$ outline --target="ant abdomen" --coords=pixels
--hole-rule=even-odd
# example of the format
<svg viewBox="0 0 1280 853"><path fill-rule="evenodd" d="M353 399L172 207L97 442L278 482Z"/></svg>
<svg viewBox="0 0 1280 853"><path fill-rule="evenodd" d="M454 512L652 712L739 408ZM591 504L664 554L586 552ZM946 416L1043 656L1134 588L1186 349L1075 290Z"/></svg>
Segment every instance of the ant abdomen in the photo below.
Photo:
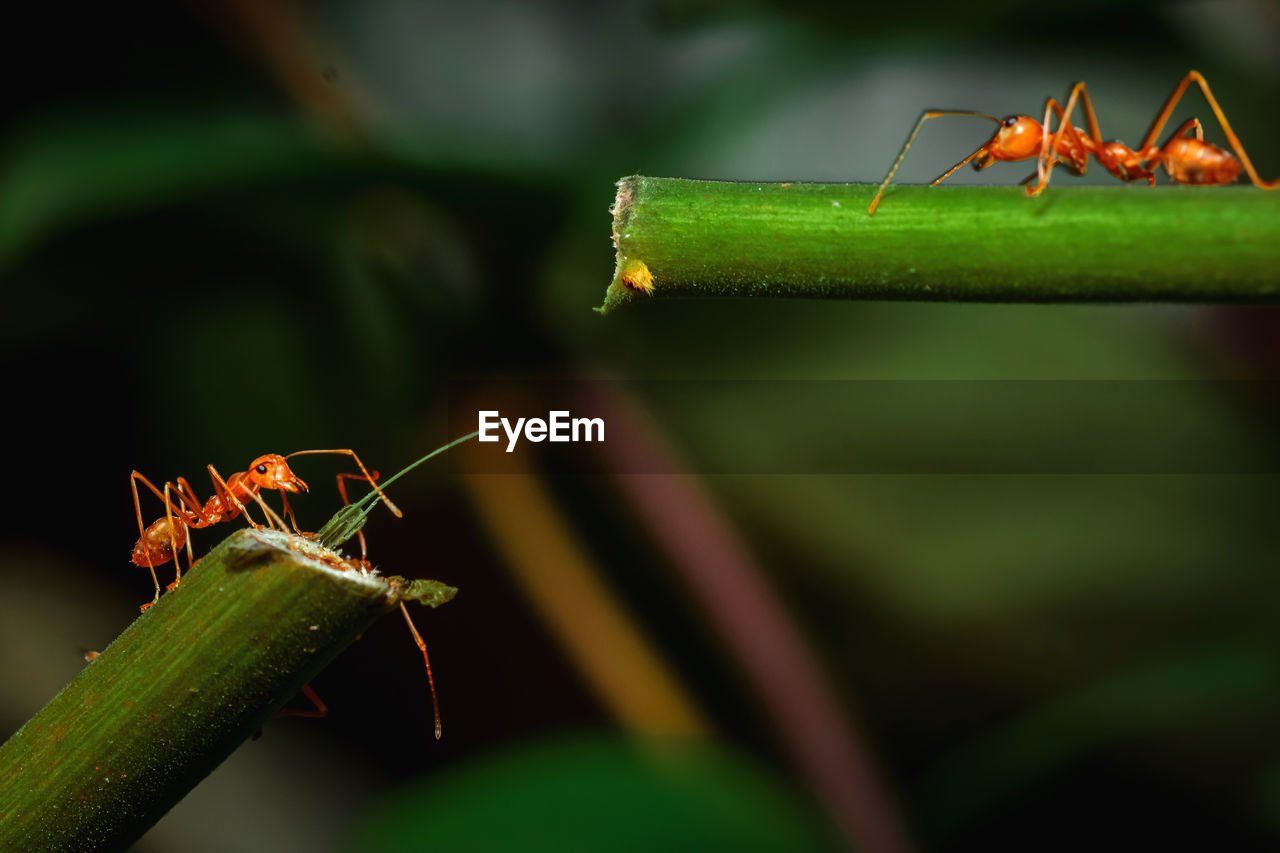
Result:
<svg viewBox="0 0 1280 853"><path fill-rule="evenodd" d="M1232 154L1213 144L1192 138L1176 138L1165 147L1163 162L1166 172L1177 182L1194 185L1221 185L1233 183L1241 172L1242 164Z"/></svg>
<svg viewBox="0 0 1280 853"><path fill-rule="evenodd" d="M172 522L166 516L151 524L135 545L132 554L132 563L142 567L161 565L173 559L176 551L185 545L187 538L187 527L180 521L176 520Z"/></svg>

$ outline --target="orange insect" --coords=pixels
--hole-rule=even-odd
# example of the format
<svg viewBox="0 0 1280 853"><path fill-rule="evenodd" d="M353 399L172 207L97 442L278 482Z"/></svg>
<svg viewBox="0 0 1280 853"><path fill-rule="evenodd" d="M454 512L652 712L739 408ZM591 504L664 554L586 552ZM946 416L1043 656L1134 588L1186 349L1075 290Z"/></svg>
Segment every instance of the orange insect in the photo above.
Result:
<svg viewBox="0 0 1280 853"><path fill-rule="evenodd" d="M1072 174L1083 175L1087 169L1089 155L1121 181L1145 180L1155 185L1154 169L1161 166L1175 182L1197 185L1222 185L1234 182L1243 168L1256 188L1273 190L1280 186L1280 179L1268 182L1261 180L1202 75L1193 69L1181 80L1154 120L1142 143L1135 150L1118 141L1104 141L1084 82L1075 84L1064 108L1052 97L1047 101L1042 122L1030 116L1012 116L1002 120L985 114L967 111L927 111L922 114L868 208L868 215L874 214L884 192L926 119L945 116L965 116L985 118L1000 124L995 134L983 145L932 182L933 187L972 160L979 171L999 161L1019 161L1037 157L1037 171L1025 179L1027 196L1036 196L1048 185L1053 167L1061 162ZM1162 147L1154 144L1190 83L1198 83L1236 155L1204 140L1201 122L1193 117L1181 125ZM1071 116L1078 101L1083 106L1088 130L1073 126ZM1056 132L1050 130L1050 118L1056 114L1059 124Z"/></svg>
<svg viewBox="0 0 1280 853"><path fill-rule="evenodd" d="M207 468L216 493L202 504L186 480L180 476L175 483L166 482L162 491L136 470L131 473L131 486L141 535L133 550L132 559L134 564L149 567L155 586L155 598L140 608L146 612L159 598L160 588L154 567L174 560L176 576L167 589L175 588L182 577L177 555L185 546L188 557L188 569L194 563L188 529L206 527L242 516L256 529L263 528L247 513L247 504L252 500L260 506L269 524L287 532L289 527L263 500L259 492L264 489L280 490L283 510L296 533L301 534L286 493L308 492L307 484L292 471L286 460L295 456L314 454L344 454L352 456L362 474L341 473L336 476L338 489L345 505L349 504L345 480L352 479L368 482L386 506L398 517L403 514L378 486L378 471L370 472L354 451L349 449L298 451L287 455L271 454L260 456L251 463L247 471L234 473L224 480L212 464ZM401 612L424 659L432 701L436 739L441 738L442 728L438 699L426 645L412 620L404 603L400 601ZM165 515L147 527L143 527L137 482L142 483L164 502ZM281 713L291 716L325 717L328 708L307 684L302 691L315 710L287 710ZM361 558L342 561L339 566L346 571L370 571L364 532L358 530Z"/></svg>
<svg viewBox="0 0 1280 853"><path fill-rule="evenodd" d="M177 557L179 551L186 547L189 569L194 559L188 532L191 528L199 529L242 516L256 529L263 529L245 510L251 500L260 506L269 525L288 532L288 526L262 499L259 493L262 489L279 490L281 494L284 512L293 524L293 531L300 533L285 493L307 492L307 484L292 471L286 460L295 456L313 454L344 454L353 457L363 475L338 475L338 486L345 499L344 477L357 477L368 481L389 509L398 517L401 512L376 484L377 474L371 474L355 452L349 449L299 451L288 455L270 454L260 456L251 463L247 471L237 472L224 480L213 465L207 466L215 494L203 503L196 496L194 490L184 478L179 477L175 483L166 482L162 491L136 470L131 473L131 485L140 535L131 555L134 565L149 567L155 588L153 601L141 607L144 611L157 601L161 591L154 568L173 560L175 564L175 579L167 588L176 587L181 578L181 567ZM165 515L144 528L137 486L139 481L164 502Z"/></svg>

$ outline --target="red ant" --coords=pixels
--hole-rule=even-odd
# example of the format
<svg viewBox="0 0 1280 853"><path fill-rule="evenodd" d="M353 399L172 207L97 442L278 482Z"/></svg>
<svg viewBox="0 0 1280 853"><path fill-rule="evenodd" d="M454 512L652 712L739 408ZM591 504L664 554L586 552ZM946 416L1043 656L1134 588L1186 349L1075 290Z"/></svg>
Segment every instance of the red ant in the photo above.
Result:
<svg viewBox="0 0 1280 853"><path fill-rule="evenodd" d="M132 559L135 565L149 567L155 587L155 598L141 607L144 612L159 600L160 588L154 567L174 560L176 578L166 589L174 589L182 576L177 554L185 545L189 569L194 562L188 530L202 528L243 516L256 529L263 528L248 515L246 504L251 500L257 502L270 524L288 532L285 522L262 499L259 493L262 489L280 490L284 513L301 536L286 493L308 492L307 484L292 471L286 460L298 455L321 454L350 454L362 474L341 473L336 476L338 489L345 505L349 504L345 481L351 479L368 482L384 503L398 518L403 514L377 485L378 471L370 472L352 449L298 451L287 455L271 454L260 456L251 463L247 471L234 473L224 480L212 464L207 468L216 493L202 504L187 481L180 476L175 483L166 482L162 491L136 470L131 473L131 487L141 536L133 548ZM399 602L401 612L424 659L432 699L436 739L441 738L442 728L438 700L426 645L411 619L404 602ZM165 503L165 516L144 528L137 488L139 480ZM358 531L361 558L340 561L341 569L348 571L370 571L364 531ZM284 713L291 716L324 717L329 710L308 684L302 692L315 705L312 711L289 710ZM176 504L170 495L178 496Z"/></svg>
<svg viewBox="0 0 1280 853"><path fill-rule="evenodd" d="M989 119L1001 125L992 138L931 183L933 187L975 158L974 168L980 170L1000 161L1018 161L1038 157L1037 172L1024 180L1023 185L1038 177L1036 185L1026 187L1027 197L1038 195L1048 184L1053 166L1062 163L1076 176L1086 172L1090 154L1113 175L1123 181L1147 180L1151 186L1155 183L1154 168L1161 165L1175 182L1197 185L1224 185L1234 182L1243 168L1255 186L1268 191L1280 187L1280 179L1268 182L1261 180L1200 72L1192 70L1182 79L1155 119L1142 143L1135 150L1118 141L1104 142L1084 82L1074 85L1064 109L1053 97L1047 100L1042 123L1029 116L1012 116L1002 120L986 114L967 111L924 111L867 210L873 215L884 192L926 119L945 116L969 116ZM1162 147L1154 144L1189 85L1194 80L1200 87L1238 158L1220 147L1204 141L1200 120L1193 118L1181 125ZM1077 101L1081 102L1089 131L1071 125L1071 116ZM1050 131L1050 117L1056 114L1059 123L1057 132Z"/></svg>
<svg viewBox="0 0 1280 853"><path fill-rule="evenodd" d="M140 534L131 556L134 565L149 567L155 587L153 602L141 606L144 611L158 600L161 591L154 568L173 559L175 566L175 579L167 588L175 588L181 579L181 567L176 555L185 545L189 569L194 558L187 530L208 527L243 515L252 527L259 530L263 527L247 514L246 505L250 500L258 502L269 524L287 532L288 528L282 518L268 507L259 494L262 489L279 490L281 494L284 512L293 524L293 530L300 533L285 493L307 492L307 484L293 473L286 460L294 456L313 454L344 454L353 457L363 475L338 474L338 488L346 501L343 477L363 479L369 482L389 509L399 518L401 512L376 484L377 473L371 474L355 452L349 449L299 451L288 455L266 454L254 460L247 471L234 473L224 480L212 464L207 467L215 492L206 502L201 502L188 482L180 476L175 483L166 482L162 491L136 470L131 473L131 484ZM140 481L164 502L165 515L147 527L143 525L137 485Z"/></svg>

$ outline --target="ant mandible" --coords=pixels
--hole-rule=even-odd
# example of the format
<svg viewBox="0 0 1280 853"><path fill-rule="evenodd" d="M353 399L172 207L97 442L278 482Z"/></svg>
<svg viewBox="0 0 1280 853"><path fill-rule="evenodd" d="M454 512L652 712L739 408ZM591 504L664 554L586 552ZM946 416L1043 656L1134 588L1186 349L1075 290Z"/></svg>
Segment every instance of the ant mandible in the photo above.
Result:
<svg viewBox="0 0 1280 853"><path fill-rule="evenodd" d="M344 477L367 480L388 508L399 518L401 512L376 484L377 472L371 473L352 449L300 450L288 455L268 454L256 458L246 471L234 473L225 480L211 463L208 468L215 494L202 503L188 482L180 476L175 483L166 482L162 491L135 469L131 474L131 485L140 535L132 553L133 564L149 568L156 589L153 601L141 607L144 611L158 600L161 589L154 569L173 559L175 566L175 580L166 588L171 589L178 585L182 571L177 556L179 551L186 547L189 569L193 562L192 547L188 533L191 528L199 529L243 516L254 529L263 529L247 512L246 505L252 500L260 506L269 525L288 532L288 526L265 502L259 493L263 488L280 491L285 515L289 518L295 532L299 532L294 514L288 502L287 493L307 492L307 484L292 471L286 460L295 456L315 454L342 454L352 456L363 475L338 474L338 487L345 500ZM140 481L164 503L165 515L144 528L137 485Z"/></svg>
<svg viewBox="0 0 1280 853"><path fill-rule="evenodd" d="M1244 168L1254 186L1269 191L1280 187L1280 179L1268 182L1261 180L1201 73L1192 70L1182 79L1155 118L1142 143L1135 150L1118 141L1104 142L1084 82L1074 85L1064 109L1052 96L1047 101L1042 123L1025 114L1001 119L971 111L924 111L867 210L871 216L926 119L948 116L983 117L1001 126L989 140L930 184L934 186L976 158L975 169L981 170L999 161L1018 161L1038 157L1037 171L1025 179L1027 196L1036 196L1048 185L1052 168L1060 162L1074 175L1085 175L1090 154L1116 178L1125 181L1145 180L1155 185L1154 167L1161 166L1175 182L1196 185L1224 185L1234 182ZM1154 144L1191 82L1198 83L1238 159L1228 151L1204 141L1201 123L1195 117L1182 124L1162 147ZM1088 130L1071 125L1071 116L1078 101L1083 106ZM1059 122L1057 132L1050 131L1050 118L1056 114Z"/></svg>

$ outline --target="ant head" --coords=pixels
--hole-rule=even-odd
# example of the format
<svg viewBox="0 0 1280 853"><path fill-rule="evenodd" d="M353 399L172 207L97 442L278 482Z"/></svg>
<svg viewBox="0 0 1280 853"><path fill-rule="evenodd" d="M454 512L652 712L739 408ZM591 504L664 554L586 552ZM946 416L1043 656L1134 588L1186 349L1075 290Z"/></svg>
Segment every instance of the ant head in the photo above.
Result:
<svg viewBox="0 0 1280 853"><path fill-rule="evenodd" d="M306 492L308 488L305 482L294 474L283 456L276 454L268 454L259 457L251 463L247 472L248 477L258 488L281 490L291 492Z"/></svg>
<svg viewBox="0 0 1280 853"><path fill-rule="evenodd" d="M1010 116L1000 121L1000 126L989 144L990 153L995 159L1008 161L1025 159L1038 155L1043 131L1038 120L1029 116Z"/></svg>

